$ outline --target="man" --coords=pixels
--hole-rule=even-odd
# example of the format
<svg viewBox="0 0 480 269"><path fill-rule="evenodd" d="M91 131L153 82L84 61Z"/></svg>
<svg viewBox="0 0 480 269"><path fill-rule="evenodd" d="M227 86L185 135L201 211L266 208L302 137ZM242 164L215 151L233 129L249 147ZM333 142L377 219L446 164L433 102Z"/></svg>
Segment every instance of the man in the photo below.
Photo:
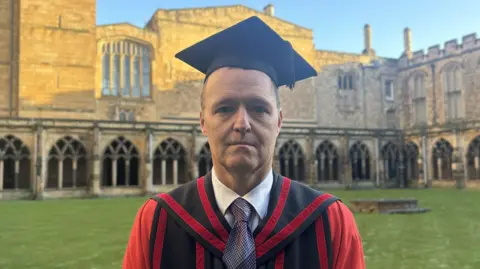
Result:
<svg viewBox="0 0 480 269"><path fill-rule="evenodd" d="M282 124L282 112L280 108L278 88L282 86L294 87L295 82L316 75L315 70L285 41L257 17L251 17L204 40L178 53L177 57L206 75L201 101L200 125L209 142L213 163L211 172L168 193L159 194L146 202L140 209L136 217L124 258L123 269L181 269L185 268L226 269L280 268L365 269L361 239L353 216L346 206L334 196L316 191L276 173L272 169L276 140Z"/></svg>

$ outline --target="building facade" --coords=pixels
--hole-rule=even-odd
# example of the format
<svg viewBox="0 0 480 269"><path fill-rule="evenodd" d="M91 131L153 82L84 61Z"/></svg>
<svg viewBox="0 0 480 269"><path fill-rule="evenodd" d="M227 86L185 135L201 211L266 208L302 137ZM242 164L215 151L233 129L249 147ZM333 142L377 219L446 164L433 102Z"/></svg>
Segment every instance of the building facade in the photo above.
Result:
<svg viewBox="0 0 480 269"><path fill-rule="evenodd" d="M199 100L203 76L173 56L176 52L212 34L253 15L258 16L292 44L297 51L318 70L318 76L299 82L293 92L280 88L285 123L277 143L274 169L291 178L321 188L400 187L425 186L476 187L480 177L480 140L478 134L480 111L475 105L480 95L480 43L475 34L464 36L461 44L454 40L428 48L427 52L411 50L411 29L404 29L404 50L398 60L377 56L371 41L372 31L369 25L363 26L365 49L359 54L320 50L315 47L313 31L275 17L274 6L268 4L262 12L241 5L190 9L156 10L143 29L128 23L96 26L96 1L38 0L0 0L0 98L5 101L0 103L0 199L8 199L130 195L138 195L168 190L206 173L212 166L207 138L201 134L198 126Z"/></svg>

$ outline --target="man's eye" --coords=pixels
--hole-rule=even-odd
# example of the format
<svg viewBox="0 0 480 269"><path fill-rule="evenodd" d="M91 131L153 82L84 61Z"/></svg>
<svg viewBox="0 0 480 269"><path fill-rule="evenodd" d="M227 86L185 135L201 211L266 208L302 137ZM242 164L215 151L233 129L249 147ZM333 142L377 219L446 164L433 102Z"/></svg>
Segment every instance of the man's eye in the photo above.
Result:
<svg viewBox="0 0 480 269"><path fill-rule="evenodd" d="M232 107L226 106L222 106L224 107L221 107L216 110L218 114L219 113L230 113L234 111L234 108Z"/></svg>
<svg viewBox="0 0 480 269"><path fill-rule="evenodd" d="M256 106L253 108L256 113L265 113L269 111L263 106Z"/></svg>

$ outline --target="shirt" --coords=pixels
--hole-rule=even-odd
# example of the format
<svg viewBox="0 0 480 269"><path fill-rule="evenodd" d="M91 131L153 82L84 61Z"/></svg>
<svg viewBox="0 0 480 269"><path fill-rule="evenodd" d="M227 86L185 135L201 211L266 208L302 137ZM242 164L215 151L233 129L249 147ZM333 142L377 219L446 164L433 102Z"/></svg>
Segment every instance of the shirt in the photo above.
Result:
<svg viewBox="0 0 480 269"><path fill-rule="evenodd" d="M253 189L242 197L249 202L254 209L249 221L249 226L252 231L257 227L259 222L266 216L268 209L270 193L273 183L273 173L271 169L264 180ZM234 223L234 216L228 209L233 201L241 196L229 188L220 181L217 176L213 167L212 169L212 182L215 199L220 211L225 217L228 223L233 227Z"/></svg>

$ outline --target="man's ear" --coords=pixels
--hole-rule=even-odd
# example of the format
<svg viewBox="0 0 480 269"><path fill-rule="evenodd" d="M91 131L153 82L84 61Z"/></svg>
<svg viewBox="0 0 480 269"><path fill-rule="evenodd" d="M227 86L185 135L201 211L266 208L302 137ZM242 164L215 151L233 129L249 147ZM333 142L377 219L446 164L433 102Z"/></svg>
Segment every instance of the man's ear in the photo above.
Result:
<svg viewBox="0 0 480 269"><path fill-rule="evenodd" d="M206 137L207 135L207 130L205 125L204 114L203 116L203 111L200 111L200 127L202 131L202 132Z"/></svg>

